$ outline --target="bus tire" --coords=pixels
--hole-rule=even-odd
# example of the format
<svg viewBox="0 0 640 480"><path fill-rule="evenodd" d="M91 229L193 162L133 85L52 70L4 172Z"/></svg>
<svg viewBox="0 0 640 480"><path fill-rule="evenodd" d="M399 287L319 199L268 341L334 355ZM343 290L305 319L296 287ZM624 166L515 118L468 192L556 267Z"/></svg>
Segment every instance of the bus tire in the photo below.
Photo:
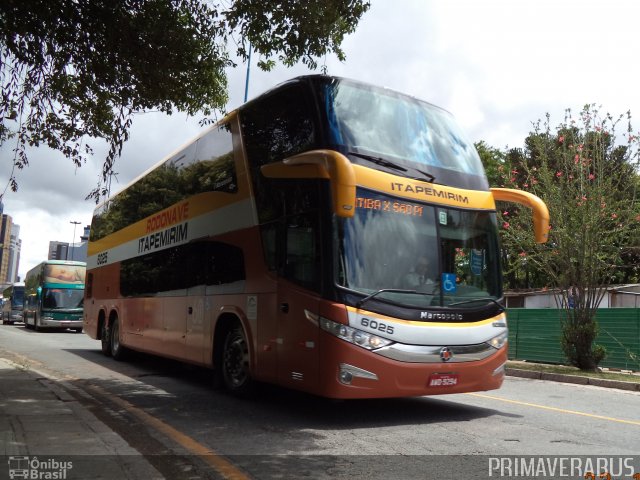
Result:
<svg viewBox="0 0 640 480"><path fill-rule="evenodd" d="M120 361L125 359L126 355L126 348L121 344L120 339L120 324L119 320L116 316L111 323L109 336L110 344L111 355L115 360Z"/></svg>
<svg viewBox="0 0 640 480"><path fill-rule="evenodd" d="M237 395L248 395L254 390L254 382L251 378L250 374L248 344L243 330L240 325L234 325L227 333L224 340L222 355L221 375L224 386L230 393Z"/></svg>
<svg viewBox="0 0 640 480"><path fill-rule="evenodd" d="M101 348L102 353L106 356L111 356L110 331L108 322L103 313L104 312L100 312L98 319L98 327L100 332Z"/></svg>

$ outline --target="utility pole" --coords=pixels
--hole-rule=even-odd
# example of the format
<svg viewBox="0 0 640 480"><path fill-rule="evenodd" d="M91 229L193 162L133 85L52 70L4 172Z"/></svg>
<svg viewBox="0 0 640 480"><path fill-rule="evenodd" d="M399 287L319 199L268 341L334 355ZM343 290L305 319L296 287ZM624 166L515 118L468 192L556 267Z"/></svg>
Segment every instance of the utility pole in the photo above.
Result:
<svg viewBox="0 0 640 480"><path fill-rule="evenodd" d="M250 73L251 55L252 47L251 49L251 44L249 44L249 48L247 66L246 78L245 87L244 102L246 103L248 97L249 79Z"/></svg>

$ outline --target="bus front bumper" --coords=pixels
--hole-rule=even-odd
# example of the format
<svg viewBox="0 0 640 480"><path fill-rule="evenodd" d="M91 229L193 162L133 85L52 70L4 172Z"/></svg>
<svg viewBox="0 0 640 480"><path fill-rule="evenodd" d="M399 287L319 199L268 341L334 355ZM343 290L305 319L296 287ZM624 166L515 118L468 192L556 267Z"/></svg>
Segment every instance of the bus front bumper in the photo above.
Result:
<svg viewBox="0 0 640 480"><path fill-rule="evenodd" d="M46 328L57 328L61 329L70 328L83 328L83 323L82 319L59 319L47 316L42 316L39 320L39 326Z"/></svg>
<svg viewBox="0 0 640 480"><path fill-rule="evenodd" d="M331 398L353 399L362 398L402 397L451 394L498 389L503 383L507 358L508 344L504 346L485 358L468 362L450 363L443 361L418 363L404 362L382 356L355 346L346 344L337 339L324 336L325 364L332 367L323 369L322 378L321 394ZM337 341L341 343L331 349L331 344Z"/></svg>

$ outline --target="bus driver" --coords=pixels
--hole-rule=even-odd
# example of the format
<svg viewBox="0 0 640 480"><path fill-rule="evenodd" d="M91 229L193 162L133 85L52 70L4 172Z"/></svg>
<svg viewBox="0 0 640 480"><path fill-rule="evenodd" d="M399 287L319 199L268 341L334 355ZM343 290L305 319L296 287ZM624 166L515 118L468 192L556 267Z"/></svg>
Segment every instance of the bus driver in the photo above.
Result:
<svg viewBox="0 0 640 480"><path fill-rule="evenodd" d="M403 288L421 291L431 288L435 283L433 272L430 268L429 260L424 256L420 256L417 261L413 270L405 275L403 282Z"/></svg>

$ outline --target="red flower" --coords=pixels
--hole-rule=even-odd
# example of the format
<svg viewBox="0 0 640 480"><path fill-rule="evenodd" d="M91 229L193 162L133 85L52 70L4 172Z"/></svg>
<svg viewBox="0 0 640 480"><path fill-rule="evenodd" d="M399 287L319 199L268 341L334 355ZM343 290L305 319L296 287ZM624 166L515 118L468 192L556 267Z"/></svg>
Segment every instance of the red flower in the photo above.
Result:
<svg viewBox="0 0 640 480"><path fill-rule="evenodd" d="M506 229L507 229L511 226L510 225L508 222L504 222L503 224L503 228Z"/></svg>

